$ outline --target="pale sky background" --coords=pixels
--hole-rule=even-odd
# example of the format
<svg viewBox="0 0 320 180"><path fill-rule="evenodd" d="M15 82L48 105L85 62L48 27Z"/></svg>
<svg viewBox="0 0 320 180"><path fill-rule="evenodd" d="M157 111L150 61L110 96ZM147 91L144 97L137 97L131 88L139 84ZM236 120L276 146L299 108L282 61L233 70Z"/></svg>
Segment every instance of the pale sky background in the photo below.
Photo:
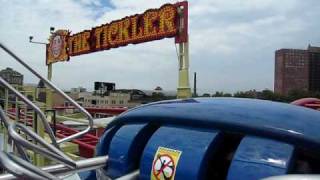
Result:
<svg viewBox="0 0 320 180"><path fill-rule="evenodd" d="M198 89L199 93L221 91L230 92L253 89L260 90L267 88L273 90L274 68L274 50L282 48L307 48L309 43L315 46L320 46L320 0L189 0L190 69L190 83L192 88L193 72L197 72L198 80ZM149 8L157 8L167 2L173 3L178 1L162 0L25 0L0 0L0 41L12 49L42 74L46 77L45 54L45 49L43 45L32 44L28 43L28 36L33 35L35 41L47 41L49 34L49 29L52 25L57 29L68 29L75 33L121 18L138 13L142 13ZM103 51L71 58L69 62L58 63L54 64L53 75L53 82L64 89L81 86L93 89L93 81L115 82L117 88L153 89L157 86L161 86L165 90L173 90L177 89L178 73L178 62L173 38ZM37 79L20 65L2 51L0 51L0 69L11 67L25 75L24 83L38 83Z"/></svg>

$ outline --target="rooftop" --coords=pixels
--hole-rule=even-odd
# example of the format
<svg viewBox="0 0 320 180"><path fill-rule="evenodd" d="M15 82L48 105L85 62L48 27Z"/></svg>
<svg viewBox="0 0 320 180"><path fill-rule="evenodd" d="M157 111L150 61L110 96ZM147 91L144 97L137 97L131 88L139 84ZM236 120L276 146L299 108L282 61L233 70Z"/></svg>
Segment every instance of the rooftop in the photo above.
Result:
<svg viewBox="0 0 320 180"><path fill-rule="evenodd" d="M7 67L7 68L0 71L0 74L9 73L13 74L11 75L20 76L24 76L22 74L16 71L9 67Z"/></svg>
<svg viewBox="0 0 320 180"><path fill-rule="evenodd" d="M320 47L313 46L309 45L308 47L308 51L311 52L320 53Z"/></svg>

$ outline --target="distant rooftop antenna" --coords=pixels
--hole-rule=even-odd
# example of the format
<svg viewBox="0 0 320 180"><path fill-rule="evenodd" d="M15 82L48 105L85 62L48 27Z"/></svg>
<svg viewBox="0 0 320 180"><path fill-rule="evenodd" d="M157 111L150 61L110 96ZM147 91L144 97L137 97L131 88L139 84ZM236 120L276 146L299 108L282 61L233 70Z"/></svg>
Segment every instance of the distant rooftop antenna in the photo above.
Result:
<svg viewBox="0 0 320 180"><path fill-rule="evenodd" d="M197 76L196 78L197 75L195 71L194 74L194 88L193 92L194 92L193 96L196 97L197 97L197 78L196 80Z"/></svg>

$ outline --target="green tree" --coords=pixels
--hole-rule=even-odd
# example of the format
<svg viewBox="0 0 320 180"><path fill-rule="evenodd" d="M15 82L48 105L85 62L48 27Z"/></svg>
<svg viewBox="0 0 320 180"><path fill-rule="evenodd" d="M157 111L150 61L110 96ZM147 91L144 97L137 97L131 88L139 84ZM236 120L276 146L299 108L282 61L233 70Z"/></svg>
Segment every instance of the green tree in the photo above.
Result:
<svg viewBox="0 0 320 180"><path fill-rule="evenodd" d="M212 97L223 97L223 94L225 93L217 91L216 90L215 94L212 95Z"/></svg>
<svg viewBox="0 0 320 180"><path fill-rule="evenodd" d="M291 90L288 92L287 99L290 103L291 102L295 100L303 98L312 97L312 93L309 92L304 90L294 89L295 90Z"/></svg>
<svg viewBox="0 0 320 180"><path fill-rule="evenodd" d="M268 89L263 90L262 92L258 93L258 99L270 100L275 101L286 101L286 97L274 92Z"/></svg>
<svg viewBox="0 0 320 180"><path fill-rule="evenodd" d="M209 93L205 93L201 96L204 97L210 97L210 94Z"/></svg>
<svg viewBox="0 0 320 180"><path fill-rule="evenodd" d="M236 97L241 98L257 98L257 94L256 90L251 90L247 91L243 92L245 91L239 91L233 94L235 95L232 96Z"/></svg>
<svg viewBox="0 0 320 180"><path fill-rule="evenodd" d="M224 96L222 97L232 97L232 94L228 93L226 93L222 95Z"/></svg>

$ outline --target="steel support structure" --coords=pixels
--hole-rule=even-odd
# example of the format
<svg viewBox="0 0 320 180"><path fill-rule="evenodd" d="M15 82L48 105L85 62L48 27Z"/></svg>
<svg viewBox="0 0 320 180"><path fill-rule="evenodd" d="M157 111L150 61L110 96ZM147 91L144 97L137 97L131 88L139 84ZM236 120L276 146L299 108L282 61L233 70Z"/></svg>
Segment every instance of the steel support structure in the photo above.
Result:
<svg viewBox="0 0 320 180"><path fill-rule="evenodd" d="M189 82L189 43L187 42L185 43L179 43L179 79L177 93L177 98L189 98L192 96Z"/></svg>
<svg viewBox="0 0 320 180"><path fill-rule="evenodd" d="M178 46L179 50L178 53L179 73L178 83L177 94L177 98L189 98L192 96L189 81L189 49L188 28L188 7L187 3L183 3L176 8L178 8L179 18L179 23L178 21L179 27L178 31L179 35L176 39L176 43L180 46Z"/></svg>

